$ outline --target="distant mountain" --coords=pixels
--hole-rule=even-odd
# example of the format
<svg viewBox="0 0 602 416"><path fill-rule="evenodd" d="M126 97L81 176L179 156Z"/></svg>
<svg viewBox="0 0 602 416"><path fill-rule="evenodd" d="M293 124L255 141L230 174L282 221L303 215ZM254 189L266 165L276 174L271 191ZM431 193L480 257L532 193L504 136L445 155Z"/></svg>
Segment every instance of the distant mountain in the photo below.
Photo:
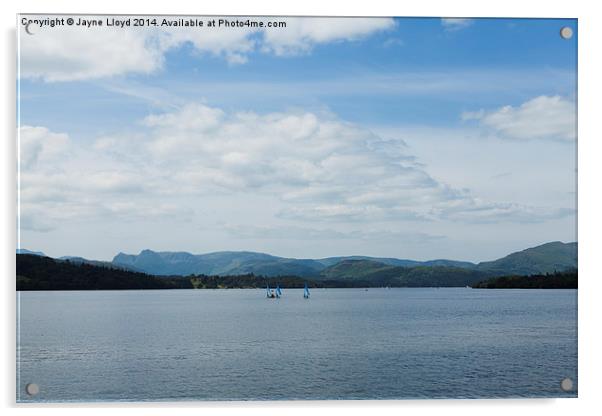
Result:
<svg viewBox="0 0 602 416"><path fill-rule="evenodd" d="M193 274L192 270L196 270L197 262L195 256L188 253L159 253L149 250L142 250L139 255L128 255L121 252L111 260L113 264L124 267L132 267L150 274L161 275L186 275Z"/></svg>
<svg viewBox="0 0 602 416"><path fill-rule="evenodd" d="M134 267L145 272L160 275L183 275L196 274L219 275L237 275L250 273L267 276L293 275L305 277L314 277L319 275L321 271L340 262L360 260L377 262L393 266L412 267L432 262L423 262L390 258L378 258L363 256L334 257L319 259L299 259L278 257L262 253L241 251L237 252L227 251L196 255L185 252L155 252L151 250L143 250L137 255L120 253L112 259L113 264ZM433 263L460 264L476 267L471 263L444 260L434 260Z"/></svg>
<svg viewBox="0 0 602 416"><path fill-rule="evenodd" d="M346 261L370 261L393 266L412 267L422 264L420 261L392 258L385 258L365 256L360 256L357 255L353 256L348 256L330 257L316 260L325 267L329 267L341 262Z"/></svg>
<svg viewBox="0 0 602 416"><path fill-rule="evenodd" d="M414 268L419 267L438 267L444 268L472 270L480 272L485 276L516 274L523 275L560 271L577 267L577 243L569 243L553 242L515 253L494 261L476 264L468 262L440 259L424 261L390 258L380 258L364 256L348 256L317 259L299 259L278 257L262 253L243 251L239 252L227 251L196 255L185 252L157 252L150 250L143 250L137 255L119 253L111 262L116 265L157 275L184 275L199 274L223 276L228 275L256 274L270 277L282 275L323 278L358 278L378 271L383 273L390 267Z"/></svg>
<svg viewBox="0 0 602 416"><path fill-rule="evenodd" d="M320 272L321 278L338 279L370 279L378 276L384 277L407 275L407 273L397 269L400 267L423 270L431 266L435 270L446 270L458 273L457 269L471 270L479 272L473 276L485 276L520 275L533 275L558 272L577 268L577 243L552 242L511 254L495 261L483 262L476 265L472 263L443 260L435 260L423 262L416 262L408 266L408 261L402 261L395 266L395 262L375 261L357 257L350 259L341 258L339 262L331 265Z"/></svg>
<svg viewBox="0 0 602 416"><path fill-rule="evenodd" d="M306 282L313 287L460 287L467 286L495 288L500 287L551 288L576 287L577 244L555 242L514 253L495 261L460 267L447 264L462 264L462 262L432 261L410 266L399 266L366 259L342 259L326 268L319 260L287 259L260 253L242 252L224 252L196 255L187 253L155 252L146 249L138 255L119 254L112 263L90 260L79 257L67 257L55 259L35 254L17 254L17 290L84 290L107 289L216 288L245 288L279 284L283 287L302 287ZM147 271L140 273L131 269L155 268L163 273L159 276ZM179 271L168 274L169 269ZM534 273L530 270L545 270Z"/></svg>
<svg viewBox="0 0 602 416"><path fill-rule="evenodd" d="M16 250L16 254L28 254L33 255L46 257L46 255L42 252L36 251L32 251L22 248L23 249L18 249Z"/></svg>
<svg viewBox="0 0 602 416"><path fill-rule="evenodd" d="M197 255L185 252L157 252L146 249L136 255L120 253L109 262L86 259L81 257L67 256L57 259L76 263L82 263L104 267L110 267L162 276L210 275L215 276L254 274L268 277L283 276L295 276L322 279L362 279L377 275L382 277L390 273L399 275L397 268L439 267L438 271L462 269L478 271L484 276L521 275L531 275L558 272L577 267L577 243L552 242L510 254L497 260L476 264L468 262L442 259L419 261L404 259L361 256L345 256L316 259L305 259L285 258L262 253L243 251L225 251ZM42 252L20 249L16 253L46 256Z"/></svg>
<svg viewBox="0 0 602 416"><path fill-rule="evenodd" d="M424 266L445 266L454 267L465 268L469 269L474 268L478 265L470 262L450 260L444 259L437 259L435 260L424 261L419 265Z"/></svg>
<svg viewBox="0 0 602 416"><path fill-rule="evenodd" d="M577 243L550 242L539 246L516 252L497 260L489 262L482 262L477 265L477 270L484 271L494 275L532 275L559 272L564 270L577 268Z"/></svg>
<svg viewBox="0 0 602 416"><path fill-rule="evenodd" d="M276 277L267 277L250 274L227 276L157 276L125 270L118 268L94 265L84 262L77 262L27 254L17 254L16 259L16 285L18 291L37 290L109 290L154 289L194 289L239 288L265 288L267 284L273 287L279 285L284 288L302 288L306 283L311 287L366 287L389 286L393 287L464 286L472 282L476 271L465 269L456 269L440 266L406 268L394 266L386 266L397 271L393 274L379 275L378 272L364 280L360 279L335 280L331 279L315 280L296 276Z"/></svg>
<svg viewBox="0 0 602 416"><path fill-rule="evenodd" d="M353 260L367 260L393 266L410 267L425 265L433 265L448 266L469 268L476 267L476 264L468 262L442 259L423 261L410 260L406 259L388 258L361 256L343 256L339 257L332 257L315 260L327 267L334 265L342 261Z"/></svg>
<svg viewBox="0 0 602 416"><path fill-rule="evenodd" d="M194 274L217 275L239 275L252 273L267 276L289 275L304 276L316 276L325 266L314 260L295 259L283 258L261 253L249 252L219 252L197 255L184 252L156 252L149 250L144 250L138 255L132 255L121 253L114 257L112 264L133 267L151 274L162 275L187 275Z"/></svg>
<svg viewBox="0 0 602 416"><path fill-rule="evenodd" d="M326 268L320 272L320 277L326 279L365 279L377 273L381 272L387 274L395 275L397 270L403 266L394 266L380 262L369 260L350 259L352 260L342 260L335 264ZM392 273L386 273L390 271Z"/></svg>

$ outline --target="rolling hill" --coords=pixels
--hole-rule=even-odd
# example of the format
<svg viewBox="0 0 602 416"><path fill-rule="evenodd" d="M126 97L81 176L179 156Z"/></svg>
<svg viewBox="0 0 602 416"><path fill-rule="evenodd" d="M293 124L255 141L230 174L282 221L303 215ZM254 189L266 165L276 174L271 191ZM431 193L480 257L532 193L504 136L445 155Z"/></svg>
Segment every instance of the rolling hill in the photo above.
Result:
<svg viewBox="0 0 602 416"><path fill-rule="evenodd" d="M411 267L392 266L382 263L365 260L344 260L322 271L320 275L321 279L361 281L371 282L373 285L403 287L452 287L472 285L491 276L487 271L479 271L474 268L467 268L439 265L422 265Z"/></svg>
<svg viewBox="0 0 602 416"><path fill-rule="evenodd" d="M425 261L403 259L362 256L347 256L312 259L285 258L262 253L243 251L226 251L195 255L187 252L157 252L150 250L142 250L138 255L119 253L109 262L91 260L80 257L62 257L58 260L136 271L161 276L211 275L216 276L252 274L270 277L281 276L296 276L323 280L330 279L356 279L387 278L410 274L399 269L418 269L414 272L425 274L427 267L439 272L445 270L459 276L467 270L476 272L485 277L508 275L532 275L558 272L577 267L577 243L552 242L513 253L499 259L476 264L468 262L441 259ZM43 253L22 249L16 253L44 256Z"/></svg>
<svg viewBox="0 0 602 416"><path fill-rule="evenodd" d="M385 275L390 271L395 275L395 271L401 268L403 269L409 267L398 266L394 266L380 262L369 260L362 260L353 259L349 260L342 260L325 269L320 272L320 277L326 279L364 279L369 278L376 273L384 273Z"/></svg>
<svg viewBox="0 0 602 416"><path fill-rule="evenodd" d="M399 267L436 266L450 266L464 268L473 268L477 266L473 263L450 260L432 260L423 262L403 259L360 256L333 257L318 259L306 259L284 258L262 253L241 251L241 252L226 251L195 255L187 252L157 252L146 249L136 255L120 253L113 258L112 263L116 265L157 275L185 275L196 274L219 275L237 275L250 273L267 276L294 275L304 277L319 277L322 271L337 264L352 261L364 261Z"/></svg>
<svg viewBox="0 0 602 416"><path fill-rule="evenodd" d="M283 258L261 253L249 252L219 252L197 255L184 252L156 252L149 250L144 250L138 255L131 255L120 253L111 261L115 264L131 267L156 275L186 275L195 274L218 275L239 275L251 273L268 276L288 275L305 276L316 276L325 266L314 260L295 259Z"/></svg>
<svg viewBox="0 0 602 416"><path fill-rule="evenodd" d="M24 254L35 255L45 257L47 256L42 252L38 251L32 251L27 249L21 248L23 249L18 249L16 250L16 254Z"/></svg>
<svg viewBox="0 0 602 416"><path fill-rule="evenodd" d="M577 268L577 243L550 242L536 247L526 249L522 251L516 252L497 260L489 262L482 262L477 265L477 270L483 271L495 275L532 275L559 272L564 270Z"/></svg>
<svg viewBox="0 0 602 416"><path fill-rule="evenodd" d="M322 259L292 259L251 252L220 252L198 255L182 252L155 252L145 249L138 255L118 254L112 262L90 260L79 257L66 257L54 259L27 251L17 255L17 287L21 290L67 290L181 288L260 287L269 281L298 288L305 282L318 287L371 287L380 286L403 287L451 287L481 285L485 282L487 287L522 285L526 287L561 287L574 284L572 275L566 279L558 273L576 273L577 259L577 243L552 242L511 254L495 261L476 264L443 260L420 262L386 258L387 263L368 257L357 256ZM544 282L545 275L553 275L559 278L558 282ZM522 279L527 276L540 276L535 279ZM490 280L501 276L505 278L498 281Z"/></svg>
<svg viewBox="0 0 602 416"><path fill-rule="evenodd" d="M284 288L302 288L306 283L311 287L366 287L387 286L396 287L463 286L472 282L475 271L464 269L451 270L441 266L422 266L411 268L388 266L371 274L367 274L365 279L311 279L295 276L266 277L252 274L213 276L202 275L188 276L156 276L103 265L98 265L27 254L16 254L16 285L18 291L41 290L121 290L144 289L206 289L229 288L265 288L267 283L273 287L277 284Z"/></svg>
<svg viewBox="0 0 602 416"><path fill-rule="evenodd" d="M559 271L577 267L577 243L552 242L510 254L497 260L476 264L468 262L441 259L425 261L419 261L403 259L356 256L331 257L319 259L306 259L284 258L262 253L225 251L197 255L185 252L157 252L150 250L143 250L137 255L119 253L111 262L116 265L157 275L186 275L195 274L218 275L238 275L250 273L267 276L293 275L303 277L337 278L344 277L355 277L370 274L366 272L389 267L446 267L454 269L476 270L485 276L515 274L526 275Z"/></svg>

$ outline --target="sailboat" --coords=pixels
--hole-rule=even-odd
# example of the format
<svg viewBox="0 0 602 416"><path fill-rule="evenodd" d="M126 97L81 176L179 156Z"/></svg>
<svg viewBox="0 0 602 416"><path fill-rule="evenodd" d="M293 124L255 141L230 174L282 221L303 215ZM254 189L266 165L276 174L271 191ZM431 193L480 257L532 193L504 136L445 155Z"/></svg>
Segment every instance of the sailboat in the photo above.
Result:
<svg viewBox="0 0 602 416"><path fill-rule="evenodd" d="M309 289L307 283L305 283L304 290L304 294L303 296L305 299L309 299L310 293L309 294Z"/></svg>
<svg viewBox="0 0 602 416"><path fill-rule="evenodd" d="M279 285L277 285L277 287L275 291L275 294L277 298L280 298L282 294L282 292Z"/></svg>
<svg viewBox="0 0 602 416"><path fill-rule="evenodd" d="M273 290L270 289L269 284L267 284L266 287L266 297L269 298L276 298L276 295L275 295Z"/></svg>

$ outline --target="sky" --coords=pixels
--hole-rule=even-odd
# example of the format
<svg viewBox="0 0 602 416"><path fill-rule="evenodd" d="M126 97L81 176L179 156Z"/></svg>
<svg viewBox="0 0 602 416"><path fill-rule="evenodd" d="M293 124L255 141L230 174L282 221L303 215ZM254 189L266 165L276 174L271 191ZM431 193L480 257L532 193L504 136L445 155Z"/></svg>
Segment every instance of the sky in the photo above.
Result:
<svg viewBox="0 0 602 416"><path fill-rule="evenodd" d="M160 27L163 17L156 17L159 26L108 28L102 15L103 27L28 25L20 25L18 50L19 246L54 256L70 255L109 261L118 252L137 253L144 249L201 253L226 250L258 251L286 257L315 258L344 255L371 255L422 260L444 258L479 262L551 241L576 241L576 77L577 27L574 19L315 18L250 18L255 21L286 23L286 28L206 27L209 17L194 17L206 23L202 28ZM573 29L574 37L565 40L558 34L565 25ZM42 21L48 16L21 16Z"/></svg>

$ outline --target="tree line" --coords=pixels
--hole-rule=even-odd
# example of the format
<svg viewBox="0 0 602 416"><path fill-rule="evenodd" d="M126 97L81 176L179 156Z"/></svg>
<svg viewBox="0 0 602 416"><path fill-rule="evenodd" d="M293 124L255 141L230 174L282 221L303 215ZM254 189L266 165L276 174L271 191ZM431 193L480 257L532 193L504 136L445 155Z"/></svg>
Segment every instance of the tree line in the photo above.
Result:
<svg viewBox="0 0 602 416"><path fill-rule="evenodd" d="M567 270L568 271L525 276L504 276L481 282L473 286L473 288L486 289L578 289L578 273L577 269Z"/></svg>

